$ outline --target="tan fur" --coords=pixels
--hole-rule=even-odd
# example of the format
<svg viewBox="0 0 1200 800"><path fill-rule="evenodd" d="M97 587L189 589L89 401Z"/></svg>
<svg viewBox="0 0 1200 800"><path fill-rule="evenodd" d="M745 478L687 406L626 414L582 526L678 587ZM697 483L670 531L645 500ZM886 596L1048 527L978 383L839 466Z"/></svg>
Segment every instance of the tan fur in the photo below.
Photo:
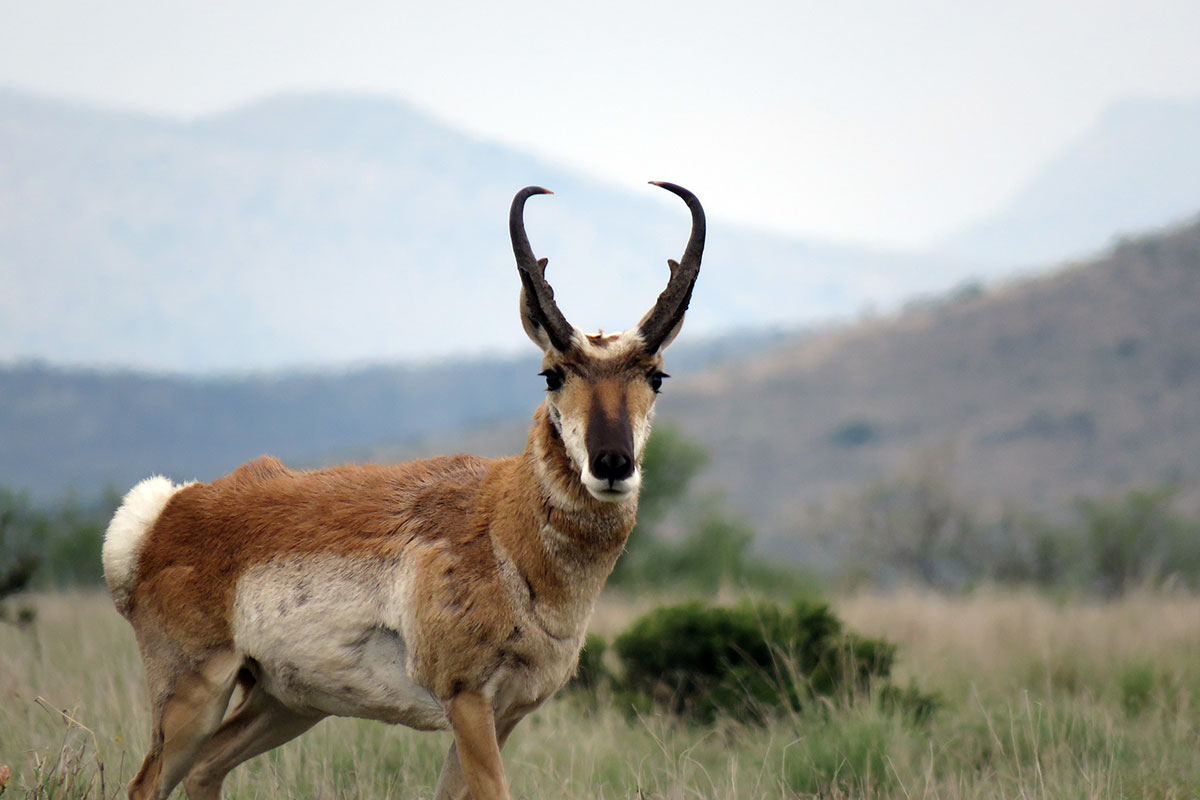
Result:
<svg viewBox="0 0 1200 800"><path fill-rule="evenodd" d="M145 666L153 719L151 748L129 790L130 798L165 798L181 780L192 799L217 800L225 775L240 763L287 741L329 715L358 716L425 729L451 729L455 738L439 779L435 800L509 800L500 750L515 725L562 686L574 672L595 601L635 522L641 461L656 398L651 384L662 365L661 352L647 353L640 329L607 336L553 328L566 351L555 350L545 326L555 319L521 293L522 324L546 354L543 365L557 379L536 413L523 454L498 460L462 455L391 465L350 465L317 471L294 471L272 457L257 458L218 480L177 487L160 477L130 492L109 528L104 570L119 609L132 623ZM548 286L529 279L544 302L553 301ZM227 709L239 685L240 701Z"/></svg>
<svg viewBox="0 0 1200 800"><path fill-rule="evenodd" d="M636 520L636 496L618 504L596 501L584 488L544 405L536 414L524 454L496 461L463 455L387 466L344 466L310 473L291 470L274 458L262 457L211 483L192 484L175 492L144 539L126 609L139 635L156 712L155 745L130 790L130 797L153 797L187 775L187 765L196 760L195 774L186 780L197 796L219 797L219 777L242 760L279 743L279 730L297 735L323 716L321 709L284 706L256 687L223 725L219 725L238 670L225 668L222 679L201 681L186 677L207 668L216 654L243 653L231 627L239 582L261 567L297 559L315 566L330 557L365 563L410 565L415 576L412 635L405 640L413 680L449 708L467 693L496 703L497 725L510 727L555 691L572 675L594 601ZM579 394L592 401L646 408L649 399L608 377L605 385ZM179 733L173 719L200 719L206 723ZM269 708L273 716L261 713L248 722L246 709ZM513 678L528 688L506 686ZM471 762L490 765L490 755Z"/></svg>

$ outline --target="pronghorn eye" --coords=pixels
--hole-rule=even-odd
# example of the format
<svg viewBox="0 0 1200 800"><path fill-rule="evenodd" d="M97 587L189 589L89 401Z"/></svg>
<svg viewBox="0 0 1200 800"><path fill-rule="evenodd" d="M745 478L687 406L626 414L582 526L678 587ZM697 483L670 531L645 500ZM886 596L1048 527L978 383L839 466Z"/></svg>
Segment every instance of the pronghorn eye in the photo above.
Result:
<svg viewBox="0 0 1200 800"><path fill-rule="evenodd" d="M564 379L563 373L558 369L549 369L538 374L546 379L547 387L547 391L557 391L562 387Z"/></svg>
<svg viewBox="0 0 1200 800"><path fill-rule="evenodd" d="M660 392L663 379L670 377L668 374L658 371L654 371L647 376L652 389L656 394Z"/></svg>

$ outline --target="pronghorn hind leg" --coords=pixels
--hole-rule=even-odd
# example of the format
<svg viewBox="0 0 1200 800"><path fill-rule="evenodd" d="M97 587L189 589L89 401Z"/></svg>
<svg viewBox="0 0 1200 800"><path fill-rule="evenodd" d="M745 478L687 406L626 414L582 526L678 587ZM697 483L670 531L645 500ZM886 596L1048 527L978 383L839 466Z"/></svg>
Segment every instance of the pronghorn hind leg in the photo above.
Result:
<svg viewBox="0 0 1200 800"><path fill-rule="evenodd" d="M456 738L449 750L441 772L433 800L491 800L495 798L510 799L499 753L521 716L499 722L495 719L490 701L480 695L470 694L466 703L461 702L464 695L457 696L448 709ZM468 775L472 773L483 778L481 788L475 788Z"/></svg>
<svg viewBox="0 0 1200 800"><path fill-rule="evenodd" d="M161 800L167 796L189 770L199 750L220 725L236 683L240 662L235 653L225 650L210 655L198 666L173 676L155 699L151 748L141 768L129 787L129 797L133 800ZM148 662L147 669L148 677L157 673Z"/></svg>
<svg viewBox="0 0 1200 800"><path fill-rule="evenodd" d="M264 691L256 684L248 690L245 698L204 745L184 781L189 800L216 800L220 797L221 787L226 775L239 764L295 738L320 721L324 717L302 715L288 709Z"/></svg>

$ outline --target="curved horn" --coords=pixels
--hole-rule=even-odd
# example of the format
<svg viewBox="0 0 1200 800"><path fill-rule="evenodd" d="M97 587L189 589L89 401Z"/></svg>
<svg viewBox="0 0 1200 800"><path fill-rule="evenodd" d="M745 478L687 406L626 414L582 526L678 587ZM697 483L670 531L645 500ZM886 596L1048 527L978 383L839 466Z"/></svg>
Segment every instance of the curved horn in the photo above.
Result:
<svg viewBox="0 0 1200 800"><path fill-rule="evenodd" d="M654 307L641 322L640 327L645 349L649 353L656 353L668 338L678 327L689 304L694 284L699 271L706 236L706 220L701 204L692 192L673 183L650 181L655 185L674 193L685 201L692 215L692 229L685 251L680 261L668 260L671 274L667 287L660 295Z"/></svg>
<svg viewBox="0 0 1200 800"><path fill-rule="evenodd" d="M549 190L536 186L528 186L519 191L514 198L510 211L509 226L513 249L524 290L524 300L530 316L546 333L552 345L560 352L565 352L569 349L573 330L555 303L553 289L545 279L544 272L547 259L538 260L534 255L525 230L523 215L525 201L531 196L539 194L553 194Z"/></svg>

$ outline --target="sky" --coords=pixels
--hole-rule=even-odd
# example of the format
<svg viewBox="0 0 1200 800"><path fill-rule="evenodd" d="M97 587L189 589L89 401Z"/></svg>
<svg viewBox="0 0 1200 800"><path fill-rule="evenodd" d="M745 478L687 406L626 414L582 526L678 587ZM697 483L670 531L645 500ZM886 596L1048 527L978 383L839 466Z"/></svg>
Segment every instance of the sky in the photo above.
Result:
<svg viewBox="0 0 1200 800"><path fill-rule="evenodd" d="M1048 159L1082 134L1109 104L1133 97L1200 98L1200 3L1190 0L1006 0L997 3L954 0L848 0L844 2L610 0L604 3L347 0L337 3L254 0L0 0L0 86L106 106L187 118L225 110L281 91L361 90L403 99L479 137L512 144L618 186L633 187L655 178L683 183L703 197L710 215L760 229L890 248L919 249L999 209Z"/></svg>

